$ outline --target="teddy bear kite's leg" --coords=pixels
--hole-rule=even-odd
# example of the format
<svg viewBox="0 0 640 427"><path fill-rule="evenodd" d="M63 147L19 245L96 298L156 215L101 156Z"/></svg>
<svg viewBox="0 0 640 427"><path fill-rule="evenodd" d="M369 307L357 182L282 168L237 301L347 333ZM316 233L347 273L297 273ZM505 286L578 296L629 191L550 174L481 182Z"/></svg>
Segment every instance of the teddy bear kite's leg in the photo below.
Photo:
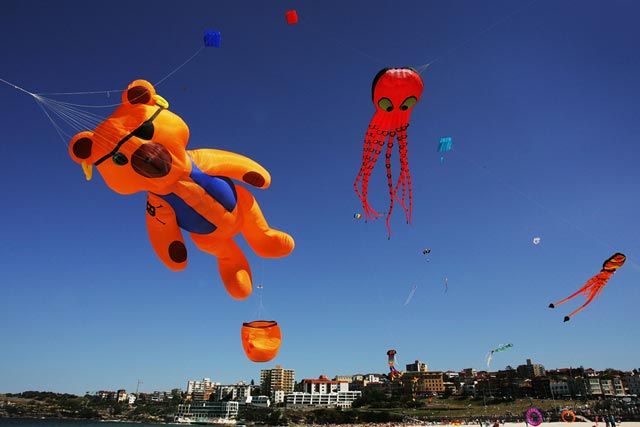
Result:
<svg viewBox="0 0 640 427"><path fill-rule="evenodd" d="M231 239L223 239L214 237L211 235L193 234L192 232L191 237L198 248L217 257L219 272L226 290L233 298L241 300L246 298L252 293L252 280L250 267L243 253L236 243Z"/></svg>
<svg viewBox="0 0 640 427"><path fill-rule="evenodd" d="M251 193L243 187L236 187L240 212L243 219L241 232L254 252L260 257L269 258L283 257L289 254L294 248L295 244L293 238L289 235L283 232L269 227L267 222L263 215L257 202Z"/></svg>

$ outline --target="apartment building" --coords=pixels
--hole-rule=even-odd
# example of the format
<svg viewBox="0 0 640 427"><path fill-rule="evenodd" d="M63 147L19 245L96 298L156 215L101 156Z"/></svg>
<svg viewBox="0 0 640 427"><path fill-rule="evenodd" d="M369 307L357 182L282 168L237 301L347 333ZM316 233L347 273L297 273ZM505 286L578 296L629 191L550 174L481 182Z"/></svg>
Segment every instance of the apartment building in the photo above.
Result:
<svg viewBox="0 0 640 427"><path fill-rule="evenodd" d="M571 397L571 390L568 381L564 380L557 380L551 379L550 381L551 397L556 398Z"/></svg>
<svg viewBox="0 0 640 427"><path fill-rule="evenodd" d="M625 387L629 394L640 396L640 375L636 374L629 374L624 377L623 382Z"/></svg>
<svg viewBox="0 0 640 427"><path fill-rule="evenodd" d="M261 391L263 395L270 396L274 390L282 390L285 394L292 393L294 389L295 378L295 374L294 370L286 369L282 368L279 364L274 369L261 370Z"/></svg>
<svg viewBox="0 0 640 427"><path fill-rule="evenodd" d="M209 378L204 378L201 380L192 380L188 381L187 386L187 399L190 399L194 401L207 401L215 391L216 387L220 384L213 383Z"/></svg>
<svg viewBox="0 0 640 427"><path fill-rule="evenodd" d="M403 374L402 379L404 383L411 384L411 388L413 392L418 394L433 393L443 393L445 390L443 372L407 372Z"/></svg>
<svg viewBox="0 0 640 427"><path fill-rule="evenodd" d="M540 364L536 364L532 363L531 359L527 359L525 365L521 365L517 367L516 372L517 370L517 375L521 378L527 378L532 379L530 378L540 377L545 375L545 370L544 366Z"/></svg>
<svg viewBox="0 0 640 427"><path fill-rule="evenodd" d="M239 383L227 385L217 385L214 394L214 399L217 401L237 401L242 403L250 401L251 392L252 386L243 382L239 382Z"/></svg>

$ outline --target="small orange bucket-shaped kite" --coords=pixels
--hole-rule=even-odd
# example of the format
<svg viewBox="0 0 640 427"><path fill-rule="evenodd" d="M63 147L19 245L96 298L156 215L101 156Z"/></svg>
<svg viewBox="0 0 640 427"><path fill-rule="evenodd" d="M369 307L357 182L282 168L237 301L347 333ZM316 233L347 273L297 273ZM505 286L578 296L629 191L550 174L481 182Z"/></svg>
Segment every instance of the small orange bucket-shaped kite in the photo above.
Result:
<svg viewBox="0 0 640 427"><path fill-rule="evenodd" d="M241 331L242 343L245 353L250 360L254 362L267 362L276 357L280 348L282 338L280 328L276 321L257 320L243 324Z"/></svg>

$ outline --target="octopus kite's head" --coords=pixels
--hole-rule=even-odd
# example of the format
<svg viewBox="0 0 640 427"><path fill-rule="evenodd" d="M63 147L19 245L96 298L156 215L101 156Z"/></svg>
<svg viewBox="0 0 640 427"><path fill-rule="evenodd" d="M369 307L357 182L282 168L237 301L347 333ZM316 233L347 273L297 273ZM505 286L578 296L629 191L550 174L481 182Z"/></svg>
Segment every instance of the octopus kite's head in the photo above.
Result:
<svg viewBox="0 0 640 427"><path fill-rule="evenodd" d="M616 253L606 260L603 265L603 270L608 271L615 271L624 265L626 258L625 254L620 253Z"/></svg>
<svg viewBox="0 0 640 427"><path fill-rule="evenodd" d="M418 72L412 68L383 68L375 77L372 83L372 100L376 106L376 112L395 114L409 113L414 105L419 101L423 90L423 82Z"/></svg>
<svg viewBox="0 0 640 427"><path fill-rule="evenodd" d="M144 80L135 80L122 92L122 102L113 114L102 122L92 131L82 131L72 138L69 145L69 153L73 160L81 164L88 180L94 165L110 188L119 194L130 194L141 191L149 191L165 194L169 185L175 182L186 172L190 171L190 162L186 152L189 135L189 130L185 122L178 116L168 110L168 103L157 94L152 84Z"/></svg>

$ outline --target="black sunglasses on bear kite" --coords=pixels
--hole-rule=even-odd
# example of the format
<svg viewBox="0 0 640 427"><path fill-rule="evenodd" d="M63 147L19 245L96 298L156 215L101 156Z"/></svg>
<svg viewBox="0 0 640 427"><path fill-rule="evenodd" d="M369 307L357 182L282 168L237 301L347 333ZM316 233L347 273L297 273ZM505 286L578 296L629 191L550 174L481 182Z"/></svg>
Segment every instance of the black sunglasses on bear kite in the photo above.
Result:
<svg viewBox="0 0 640 427"><path fill-rule="evenodd" d="M118 151L124 143L126 143L132 136L137 136L143 139L150 140L153 135L153 127L152 123L164 108L165 107L159 106L152 116L131 132L120 140L113 149L107 154L103 156L94 163L95 167L99 165L107 159L112 158L115 163L122 166L128 162L127 157Z"/></svg>

